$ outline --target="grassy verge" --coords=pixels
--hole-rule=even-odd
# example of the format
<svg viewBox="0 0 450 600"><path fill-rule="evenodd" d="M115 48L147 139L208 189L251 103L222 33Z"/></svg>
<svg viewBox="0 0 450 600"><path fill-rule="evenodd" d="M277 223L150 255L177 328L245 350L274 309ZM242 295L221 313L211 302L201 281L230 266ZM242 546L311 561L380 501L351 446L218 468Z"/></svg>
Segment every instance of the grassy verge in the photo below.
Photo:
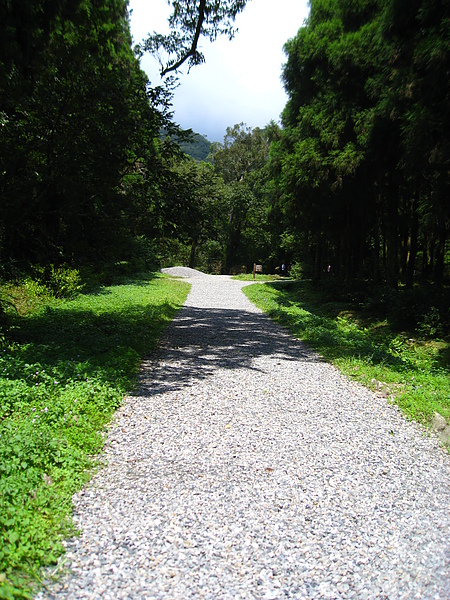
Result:
<svg viewBox="0 0 450 600"><path fill-rule="evenodd" d="M377 391L399 405L407 416L428 425L435 411L450 421L450 346L448 338L421 334L429 321L425 319L415 331L397 330L386 316L381 316L380 311L366 310L352 302L331 301L315 291L309 282L298 282L247 286L243 291L253 302L275 320L287 327L299 338L303 340L348 376Z"/></svg>
<svg viewBox="0 0 450 600"><path fill-rule="evenodd" d="M7 342L0 340L0 598L29 598L42 567L53 563L62 552L61 539L75 531L71 522L71 497L92 474L96 455L103 445L104 427L120 403L124 394L132 390L141 358L154 349L163 329L186 298L189 285L156 274L77 296L74 300L56 300L30 281L5 291L16 308Z"/></svg>
<svg viewBox="0 0 450 600"><path fill-rule="evenodd" d="M255 280L252 273L247 273L245 274L241 274L233 276L232 279L246 281L264 282L272 281L273 282L278 281L282 281L284 280L281 276L277 275L267 274L255 273Z"/></svg>

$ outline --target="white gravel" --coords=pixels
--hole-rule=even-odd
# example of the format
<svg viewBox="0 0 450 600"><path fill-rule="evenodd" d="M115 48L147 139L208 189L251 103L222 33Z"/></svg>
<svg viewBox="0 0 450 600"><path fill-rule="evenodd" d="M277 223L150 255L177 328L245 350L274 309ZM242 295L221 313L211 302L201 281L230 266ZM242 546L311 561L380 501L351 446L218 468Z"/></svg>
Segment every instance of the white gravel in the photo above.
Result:
<svg viewBox="0 0 450 600"><path fill-rule="evenodd" d="M126 399L111 425L104 454L106 465L74 499L75 519L83 534L67 543L66 577L37 595L38 599L251 599L450 599L450 457L415 424L407 422L395 407L345 377L277 326L249 302L241 291L243 284L226 277L193 273L180 269L168 273L188 276L193 287L185 305L167 331L158 355L143 364L139 392Z"/></svg>

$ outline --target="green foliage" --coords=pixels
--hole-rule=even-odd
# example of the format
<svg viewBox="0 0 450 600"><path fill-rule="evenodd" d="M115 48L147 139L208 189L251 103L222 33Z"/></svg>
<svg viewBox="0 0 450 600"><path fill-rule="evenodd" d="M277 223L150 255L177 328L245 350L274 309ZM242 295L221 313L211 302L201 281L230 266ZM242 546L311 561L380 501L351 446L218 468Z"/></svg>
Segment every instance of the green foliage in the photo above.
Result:
<svg viewBox="0 0 450 600"><path fill-rule="evenodd" d="M206 161L210 153L211 143L204 137L198 133L194 133L190 141L178 141L179 146L183 152L198 162L202 161Z"/></svg>
<svg viewBox="0 0 450 600"><path fill-rule="evenodd" d="M297 244L290 257L302 263L319 280L330 265L344 279L368 278L388 281L394 288L400 280L411 287L419 274L442 285L445 274L444 263L449 251L450 214L448 208L448 140L445 133L449 128L447 106L449 101L448 68L450 17L448 2L406 2L371 0L311 0L307 23L286 45L287 60L282 77L289 98L282 117L284 128L271 153L271 170L278 197L274 203L284 221L284 228L296 236Z"/></svg>
<svg viewBox="0 0 450 600"><path fill-rule="evenodd" d="M70 298L75 296L83 290L83 284L79 270L70 267L66 265L57 266L51 264L45 267L37 267L33 270L39 283L43 286L56 298ZM30 281L28 285L32 285Z"/></svg>
<svg viewBox="0 0 450 600"><path fill-rule="evenodd" d="M442 336L443 332L442 321L439 309L433 305L428 312L424 314L421 320L418 324L417 329L418 333L422 336L431 338L439 336Z"/></svg>
<svg viewBox="0 0 450 600"><path fill-rule="evenodd" d="M302 279L303 277L303 268L301 264L296 262L290 266L289 273L289 275L294 279Z"/></svg>
<svg viewBox="0 0 450 600"><path fill-rule="evenodd" d="M140 359L154 349L162 330L187 296L188 284L157 276L147 276L110 287L102 287L89 294L81 294L71 301L45 296L38 305L32 300L27 304L23 299L27 289L34 293L37 287L24 284L11 297L20 301L21 316L14 316L13 340L3 347L0 357L0 520L0 597L22 598L36 584L41 567L55 562L63 550L61 540L74 531L71 521L71 497L89 477L95 465L93 458L103 445L105 427L124 394L132 390Z"/></svg>
<svg viewBox="0 0 450 600"><path fill-rule="evenodd" d="M69 298L81 292L83 288L80 274L78 270L63 266L54 268L56 267L53 265L50 266L50 274L48 284L56 298Z"/></svg>
<svg viewBox="0 0 450 600"><path fill-rule="evenodd" d="M197 267L204 272L221 275L224 262L224 243L216 239L208 239L199 245L197 252Z"/></svg>
<svg viewBox="0 0 450 600"><path fill-rule="evenodd" d="M267 138L262 130L258 128L253 129L242 123L227 128L223 144L218 143L214 143L212 149L213 162L217 172L220 173L226 183L239 182L243 180L248 174L256 169L261 169L267 161L269 152L269 146Z"/></svg>
<svg viewBox="0 0 450 600"><path fill-rule="evenodd" d="M235 32L233 23L238 13L244 9L247 0L195 0L172 0L173 12L169 19L171 31L169 35L153 34L143 44L141 48L159 56L161 67L161 76L178 69L187 61L189 68L204 62L204 56L198 48L199 41L203 35L213 43L218 35L225 34L232 40ZM164 50L166 54L166 64L164 64L161 55Z"/></svg>
<svg viewBox="0 0 450 600"><path fill-rule="evenodd" d="M8 314L10 324L12 315L16 312L18 315L23 316L39 308L42 304L51 300L51 293L47 287L35 279L28 276L20 278L14 283L9 282L0 287L0 292L4 297L8 298L7 306L9 307Z"/></svg>
<svg viewBox="0 0 450 600"><path fill-rule="evenodd" d="M237 275L233 276L233 279L244 281L251 281L255 280L256 283L258 281L263 282L272 281L276 281L280 280L280 275L267 274L255 273L255 277L253 277L253 273L242 273Z"/></svg>
<svg viewBox="0 0 450 600"><path fill-rule="evenodd" d="M252 129L241 123L228 128L222 144L212 144L211 154L215 170L223 179L226 185L225 204L227 215L224 271L228 273L236 269L236 265L243 264L248 268L255 260L259 261L266 257L269 240L266 226L268 209L264 189L267 176L264 168L268 161L270 143L268 135L274 135L273 127L266 132L258 128Z"/></svg>
<svg viewBox="0 0 450 600"><path fill-rule="evenodd" d="M362 307L358 301L359 292L353 293L353 300L348 299L349 289L341 296L336 285L328 289L313 287L309 281L247 286L243 292L258 306L274 319L290 329L293 333L333 363L347 375L376 390L398 405L410 417L425 423L430 423L434 412L438 412L448 420L450 416L450 345L448 341L411 336L419 332L406 333L398 329L395 312L379 305L375 311L375 302ZM450 333L450 322L445 333ZM401 305L401 296L396 303Z"/></svg>
<svg viewBox="0 0 450 600"><path fill-rule="evenodd" d="M207 263L210 259L205 253L211 240L222 242L224 223L226 218L223 180L215 173L211 164L203 162L198 163L186 157L182 160L173 160L171 164L170 176L167 181L163 194L163 204L161 211L164 216L162 226L163 234L160 243L160 253L164 264L183 264L194 268L197 263L197 251L202 249L203 258Z"/></svg>
<svg viewBox="0 0 450 600"><path fill-rule="evenodd" d="M5 289L0 284L0 349L5 340L5 333L8 327L8 311L12 306L10 299L7 294Z"/></svg>
<svg viewBox="0 0 450 600"><path fill-rule="evenodd" d="M0 161L0 186L2 197L0 216L0 256L4 262L14 259L36 265L54 264L56 270L66 262L76 265L110 260L129 240L131 231L138 235L152 203L161 153L157 141L160 128L167 119L167 88L148 89L145 75L132 51L126 0L44 2L40 0L27 10L24 3L3 3L0 24L0 90L1 94ZM61 273L54 273L51 283L59 294L69 281L62 284Z"/></svg>

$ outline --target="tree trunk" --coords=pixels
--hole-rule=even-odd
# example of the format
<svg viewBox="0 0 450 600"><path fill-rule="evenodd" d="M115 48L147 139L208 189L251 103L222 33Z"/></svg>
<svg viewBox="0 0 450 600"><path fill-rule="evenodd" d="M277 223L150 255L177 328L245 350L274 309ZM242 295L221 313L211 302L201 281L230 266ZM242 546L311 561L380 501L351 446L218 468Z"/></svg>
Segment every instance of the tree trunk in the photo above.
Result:
<svg viewBox="0 0 450 600"><path fill-rule="evenodd" d="M192 241L191 248L190 256L189 267L193 269L195 266L195 258L196 250L198 243L197 239L193 239Z"/></svg>
<svg viewBox="0 0 450 600"><path fill-rule="evenodd" d="M387 251L386 260L387 280L389 285L396 289L398 286L398 243L397 239L398 229L397 225L398 215L398 209L395 194L391 192L387 194L387 214L386 231Z"/></svg>
<svg viewBox="0 0 450 600"><path fill-rule="evenodd" d="M405 281L407 287L412 287L414 281L414 277L416 265L416 259L418 244L418 235L419 223L417 211L417 200L414 200L412 207L411 227L408 241L406 262Z"/></svg>
<svg viewBox="0 0 450 600"><path fill-rule="evenodd" d="M323 249L321 236L319 235L316 240L315 254L314 271L314 280L320 280L322 273L322 263Z"/></svg>
<svg viewBox="0 0 450 600"><path fill-rule="evenodd" d="M377 221L374 232L373 245L373 279L375 283L379 283L380 279L380 233L379 224Z"/></svg>
<svg viewBox="0 0 450 600"><path fill-rule="evenodd" d="M443 282L444 276L444 259L445 253L446 231L444 219L440 219L438 223L438 235L437 246L436 259L434 273L434 279L436 284L440 286Z"/></svg>

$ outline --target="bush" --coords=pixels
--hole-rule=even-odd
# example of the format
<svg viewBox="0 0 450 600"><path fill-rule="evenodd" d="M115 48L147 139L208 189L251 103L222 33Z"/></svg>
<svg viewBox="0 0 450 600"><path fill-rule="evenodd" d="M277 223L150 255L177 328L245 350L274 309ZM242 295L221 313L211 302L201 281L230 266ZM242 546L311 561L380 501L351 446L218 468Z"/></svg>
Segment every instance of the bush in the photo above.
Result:
<svg viewBox="0 0 450 600"><path fill-rule="evenodd" d="M7 320L6 303L6 299L4 298L2 293L0 291L0 348L4 337L5 332L7 328Z"/></svg>
<svg viewBox="0 0 450 600"><path fill-rule="evenodd" d="M197 250L197 256L196 267L202 271L213 274L219 274L221 273L224 260L224 249L221 242L214 240L209 240L199 246Z"/></svg>
<svg viewBox="0 0 450 600"><path fill-rule="evenodd" d="M417 332L422 336L427 338L440 337L443 333L443 329L442 322L439 309L433 305L426 314L425 313L419 321L417 327Z"/></svg>
<svg viewBox="0 0 450 600"><path fill-rule="evenodd" d="M184 266L188 266L190 257L190 246L182 243L179 240L167 238L161 238L155 245L155 255L158 261L160 267Z"/></svg>
<svg viewBox="0 0 450 600"><path fill-rule="evenodd" d="M54 265L50 265L48 272L48 280L44 282L48 287L56 298L72 298L82 291L83 287L79 270L64 266L55 267Z"/></svg>
<svg viewBox="0 0 450 600"><path fill-rule="evenodd" d="M289 274L292 278L297 279L302 279L303 275L303 268L301 264L296 262L295 262L290 266L289 270Z"/></svg>
<svg viewBox="0 0 450 600"><path fill-rule="evenodd" d="M13 311L15 307L5 287L1 285L0 281L0 348L5 344L6 340L6 336L10 326L10 315L12 309Z"/></svg>

